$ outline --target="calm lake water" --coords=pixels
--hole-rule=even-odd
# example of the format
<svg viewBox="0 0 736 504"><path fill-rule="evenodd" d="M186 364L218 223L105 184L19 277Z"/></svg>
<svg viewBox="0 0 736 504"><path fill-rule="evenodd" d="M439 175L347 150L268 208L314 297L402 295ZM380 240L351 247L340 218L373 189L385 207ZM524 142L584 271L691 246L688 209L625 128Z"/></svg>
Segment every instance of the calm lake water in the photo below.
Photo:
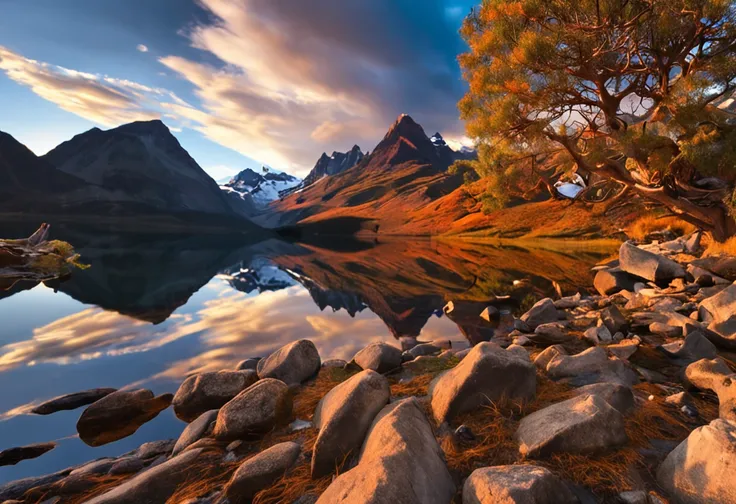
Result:
<svg viewBox="0 0 736 504"><path fill-rule="evenodd" d="M371 341L384 341L400 346L403 338L448 339L462 347L490 337L494 331L457 324L441 313L446 302L485 302L494 295L510 294L521 303L559 291L570 294L591 283L590 266L611 255L612 250L528 246L501 246L408 238L364 243L341 240L335 243L301 244L270 239L255 243L227 236L135 235L61 227L52 227L52 238L70 240L90 268L54 284L18 284L0 293L0 449L47 441L58 441L58 447L39 458L0 468L0 483L27 476L40 475L100 457L120 455L148 441L178 437L185 425L168 409L127 438L96 448L85 445L76 435L75 424L84 408L42 416L27 413L35 405L56 396L97 387L146 387L158 393L175 392L181 382L192 373L232 368L243 358L266 355L290 341L306 337L315 343L323 359L349 358ZM3 237L28 236L34 226L0 226Z"/></svg>

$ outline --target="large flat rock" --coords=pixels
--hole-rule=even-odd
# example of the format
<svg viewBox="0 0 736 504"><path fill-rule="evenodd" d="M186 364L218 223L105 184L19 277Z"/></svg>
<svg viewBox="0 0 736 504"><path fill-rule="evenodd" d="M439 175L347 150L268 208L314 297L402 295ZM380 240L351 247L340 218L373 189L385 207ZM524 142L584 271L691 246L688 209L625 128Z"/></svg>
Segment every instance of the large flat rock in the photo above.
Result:
<svg viewBox="0 0 736 504"><path fill-rule="evenodd" d="M463 504L578 504L578 500L561 480L548 470L541 467L530 465L514 465L512 466L498 466L476 469L468 478L463 486L462 499Z"/></svg>

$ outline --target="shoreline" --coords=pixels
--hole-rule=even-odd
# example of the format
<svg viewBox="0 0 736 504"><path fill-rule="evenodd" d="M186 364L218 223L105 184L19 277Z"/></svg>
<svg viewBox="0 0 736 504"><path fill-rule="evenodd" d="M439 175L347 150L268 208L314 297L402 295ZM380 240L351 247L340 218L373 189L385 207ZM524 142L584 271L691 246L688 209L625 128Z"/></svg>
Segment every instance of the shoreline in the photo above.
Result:
<svg viewBox="0 0 736 504"><path fill-rule="evenodd" d="M306 339L290 343L267 357L246 359L234 369L191 376L174 393L155 396L148 390L88 390L41 405L51 412L85 407L77 425L81 439L92 446L123 438L170 406L187 425L179 439L148 443L117 458L97 460L50 475L0 485L0 502L170 502L205 503L457 502L517 502L487 500L495 492L531 496L529 487L540 486L558 499L527 502L638 502L650 504L690 500L693 484L701 485L703 498L733 498L736 487L724 474L736 448L736 399L724 385L735 369L727 351L736 347L736 333L731 333L736 295L732 257L696 259L702 251L697 234L660 244L621 244L619 259L596 273L593 294L541 300L514 320L514 330L467 349L452 348L450 341L401 341L402 348L377 342L358 352L351 361L322 361L314 345ZM444 310L447 317L488 331L500 315L493 303L466 302L449 303ZM54 446L31 445L0 453L11 460L41 456ZM690 467L697 462L708 469L704 476Z"/></svg>

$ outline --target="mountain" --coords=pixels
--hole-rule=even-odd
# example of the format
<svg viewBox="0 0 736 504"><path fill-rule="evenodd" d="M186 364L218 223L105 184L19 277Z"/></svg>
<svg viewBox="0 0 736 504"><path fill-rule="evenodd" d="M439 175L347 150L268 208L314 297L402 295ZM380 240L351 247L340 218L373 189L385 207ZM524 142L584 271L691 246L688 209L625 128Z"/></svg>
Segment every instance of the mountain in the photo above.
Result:
<svg viewBox="0 0 736 504"><path fill-rule="evenodd" d="M306 187L316 182L326 176L332 176L343 172L353 167L363 159L364 154L358 145L354 145L350 151L344 153L335 151L329 156L325 153L320 157L314 167L303 181L302 187Z"/></svg>
<svg viewBox="0 0 736 504"><path fill-rule="evenodd" d="M111 199L162 212L190 212L233 215L234 211L217 185L186 151L160 120L129 123L107 131L94 128L61 144L41 158L61 171L104 189L112 194Z"/></svg>
<svg viewBox="0 0 736 504"><path fill-rule="evenodd" d="M299 185L302 181L298 178L287 173L274 171L263 166L263 173L259 173L249 168L240 172L227 183L219 187L230 199L239 199L251 208L250 213L245 215L251 215L271 202L277 199L285 192Z"/></svg>
<svg viewBox="0 0 736 504"><path fill-rule="evenodd" d="M266 213L255 219L258 223L270 227L288 226L311 223L344 217L355 217L374 220L381 229L405 233L412 224L412 212L431 213L432 203L450 194L463 184L463 176L449 173L448 168L461 154L454 152L444 141L435 143L427 136L422 127L408 115L402 113L389 129L384 137L370 154L366 155L353 167L326 178L323 182L306 187L300 191L288 195L268 207ZM463 212L464 208L461 204L458 211Z"/></svg>

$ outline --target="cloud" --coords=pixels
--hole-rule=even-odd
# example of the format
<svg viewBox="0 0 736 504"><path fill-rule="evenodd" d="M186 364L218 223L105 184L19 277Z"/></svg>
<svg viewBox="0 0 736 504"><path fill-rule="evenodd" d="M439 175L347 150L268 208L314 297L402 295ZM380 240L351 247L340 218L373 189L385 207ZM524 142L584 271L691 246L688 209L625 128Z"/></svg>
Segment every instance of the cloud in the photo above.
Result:
<svg viewBox="0 0 736 504"><path fill-rule="evenodd" d="M26 58L0 45L0 70L4 71L9 78L19 84L29 87L34 93L68 111L97 123L108 126L117 126L123 123L139 120L148 120L158 118L161 114L156 110L162 96L170 96L163 90L149 87L132 81L82 72Z"/></svg>
<svg viewBox="0 0 736 504"><path fill-rule="evenodd" d="M378 0L371 2L346 2L331 0L295 3L284 0L201 0L200 4L212 14L215 21L194 27L188 34L193 46L219 58L225 65L218 67L173 55L160 58L161 63L192 84L202 104L201 108L171 106L172 111L187 118L208 138L269 164L302 174L309 169L322 151L349 149L355 142L369 149L378 142L393 120L402 112L408 112L429 129L462 133L455 104L464 91L455 57L460 48L456 20L449 20L444 3L438 0L423 1L421 8L409 0Z"/></svg>
<svg viewBox="0 0 736 504"><path fill-rule="evenodd" d="M139 51L145 53L149 51L149 49L146 45L142 44L140 44L135 48Z"/></svg>

